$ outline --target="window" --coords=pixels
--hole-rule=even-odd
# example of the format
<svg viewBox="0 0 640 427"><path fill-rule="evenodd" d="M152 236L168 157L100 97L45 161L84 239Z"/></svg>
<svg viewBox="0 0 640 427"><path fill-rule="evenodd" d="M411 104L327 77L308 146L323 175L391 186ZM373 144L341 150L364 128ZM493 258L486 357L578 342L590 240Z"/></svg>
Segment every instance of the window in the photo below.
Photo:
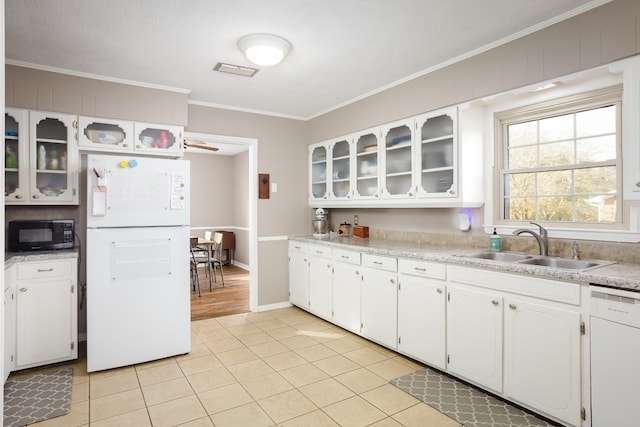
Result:
<svg viewBox="0 0 640 427"><path fill-rule="evenodd" d="M604 228L620 226L623 222L621 181L621 87L608 89L496 114L497 189L499 187L499 222L536 221L566 225L578 224L582 227Z"/></svg>

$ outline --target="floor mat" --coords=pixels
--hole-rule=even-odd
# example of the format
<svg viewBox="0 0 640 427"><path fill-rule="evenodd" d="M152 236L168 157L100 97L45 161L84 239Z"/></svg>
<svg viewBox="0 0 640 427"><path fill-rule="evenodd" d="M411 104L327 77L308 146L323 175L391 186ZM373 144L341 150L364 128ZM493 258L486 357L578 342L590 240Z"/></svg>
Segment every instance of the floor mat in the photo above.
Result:
<svg viewBox="0 0 640 427"><path fill-rule="evenodd" d="M6 382L4 386L4 427L16 427L34 423L67 414L70 410L73 373L72 367L59 370L27 376L19 376Z"/></svg>
<svg viewBox="0 0 640 427"><path fill-rule="evenodd" d="M430 368L426 368L392 380L390 383L442 412L467 427L525 427L554 426L531 414L451 377Z"/></svg>

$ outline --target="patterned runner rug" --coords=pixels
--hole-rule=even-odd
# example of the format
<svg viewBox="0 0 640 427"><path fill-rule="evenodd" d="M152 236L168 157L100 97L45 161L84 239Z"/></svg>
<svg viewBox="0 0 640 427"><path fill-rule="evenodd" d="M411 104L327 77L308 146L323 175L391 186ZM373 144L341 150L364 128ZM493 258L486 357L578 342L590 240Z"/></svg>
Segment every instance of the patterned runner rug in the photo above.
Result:
<svg viewBox="0 0 640 427"><path fill-rule="evenodd" d="M391 380L391 384L397 387L438 410L467 427L549 427L554 425L486 393L433 369L425 368L410 374Z"/></svg>
<svg viewBox="0 0 640 427"><path fill-rule="evenodd" d="M70 410L73 372L72 367L59 370L10 379L4 385L4 427L16 427L34 423L67 414Z"/></svg>

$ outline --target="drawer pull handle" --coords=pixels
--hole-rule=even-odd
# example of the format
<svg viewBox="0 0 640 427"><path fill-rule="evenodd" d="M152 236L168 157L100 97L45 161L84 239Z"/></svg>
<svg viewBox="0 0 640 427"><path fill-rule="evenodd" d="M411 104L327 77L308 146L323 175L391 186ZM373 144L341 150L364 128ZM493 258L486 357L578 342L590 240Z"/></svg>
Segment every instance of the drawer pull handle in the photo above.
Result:
<svg viewBox="0 0 640 427"><path fill-rule="evenodd" d="M41 268L37 269L37 272L49 272L53 271L53 268L43 269L39 269Z"/></svg>
<svg viewBox="0 0 640 427"><path fill-rule="evenodd" d="M383 265L383 262L377 261L373 261L373 264L379 265Z"/></svg>
<svg viewBox="0 0 640 427"><path fill-rule="evenodd" d="M325 251L318 250L314 251L319 254L323 254L324 252Z"/></svg>
<svg viewBox="0 0 640 427"><path fill-rule="evenodd" d="M426 272L426 268L420 267L414 267L414 270L424 272Z"/></svg>
<svg viewBox="0 0 640 427"><path fill-rule="evenodd" d="M514 304L509 304L509 308L513 310L514 310L518 307Z"/></svg>
<svg viewBox="0 0 640 427"><path fill-rule="evenodd" d="M301 247L299 246L294 246L295 249L301 249Z"/></svg>
<svg viewBox="0 0 640 427"><path fill-rule="evenodd" d="M443 292L444 291L440 288L437 288L437 293L442 294Z"/></svg>
<svg viewBox="0 0 640 427"><path fill-rule="evenodd" d="M22 292L25 292L29 289L27 288L23 287L19 289L21 293Z"/></svg>
<svg viewBox="0 0 640 427"><path fill-rule="evenodd" d="M341 255L341 258L346 259L350 259L350 256L345 255Z"/></svg>
<svg viewBox="0 0 640 427"><path fill-rule="evenodd" d="M499 301L494 299L494 300L491 301L492 304L497 306L499 303Z"/></svg>

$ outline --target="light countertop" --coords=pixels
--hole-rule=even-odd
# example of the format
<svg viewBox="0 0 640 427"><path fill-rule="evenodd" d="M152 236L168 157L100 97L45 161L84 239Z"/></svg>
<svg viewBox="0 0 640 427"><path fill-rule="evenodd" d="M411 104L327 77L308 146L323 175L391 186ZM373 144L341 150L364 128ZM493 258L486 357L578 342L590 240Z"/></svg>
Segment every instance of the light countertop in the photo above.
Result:
<svg viewBox="0 0 640 427"><path fill-rule="evenodd" d="M640 264L622 263L614 263L583 271L579 271L509 262L505 262L476 258L465 257L465 255L485 250L481 248L439 245L420 243L369 238L349 237L338 236L329 238L317 238L306 236L290 236L289 240L296 240L314 244L319 244L344 249L356 250L360 252L378 255L417 259L484 268L501 271L533 275L546 278L606 286L624 290L640 292Z"/></svg>
<svg viewBox="0 0 640 427"><path fill-rule="evenodd" d="M18 262L33 261L43 261L60 259L77 258L78 256L78 249L72 249L62 250L44 251L22 252L5 252L5 269Z"/></svg>

